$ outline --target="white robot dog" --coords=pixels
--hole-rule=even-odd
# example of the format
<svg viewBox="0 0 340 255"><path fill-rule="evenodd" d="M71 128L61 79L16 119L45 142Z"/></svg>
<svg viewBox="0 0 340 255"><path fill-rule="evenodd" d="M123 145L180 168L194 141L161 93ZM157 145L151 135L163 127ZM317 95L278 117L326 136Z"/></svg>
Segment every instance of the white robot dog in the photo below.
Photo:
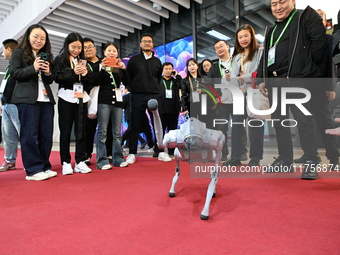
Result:
<svg viewBox="0 0 340 255"><path fill-rule="evenodd" d="M213 162L214 166L211 172L211 181L208 187L205 204L200 216L201 220L208 220L209 216L209 209L211 200L215 195L216 186L218 179L218 167L220 162L223 145L225 141L225 136L221 131L217 130L207 129L206 124L192 117L180 126L180 129L175 130L171 130L163 137L163 132L161 122L158 111L158 105L157 100L152 99L148 101L148 109L153 112L154 120L154 124L158 147L164 149L165 147L170 148L175 148L176 170L169 193L169 197L175 197L175 186L180 174L180 161L185 161L190 163L195 162Z"/></svg>

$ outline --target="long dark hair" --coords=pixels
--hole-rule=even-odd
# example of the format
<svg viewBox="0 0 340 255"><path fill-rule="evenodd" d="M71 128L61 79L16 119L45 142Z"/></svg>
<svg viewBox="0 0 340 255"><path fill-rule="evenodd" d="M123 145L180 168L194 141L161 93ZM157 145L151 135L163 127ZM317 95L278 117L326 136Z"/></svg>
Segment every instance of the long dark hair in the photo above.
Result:
<svg viewBox="0 0 340 255"><path fill-rule="evenodd" d="M204 59L200 64L199 68L202 75L207 75L207 74L204 70L203 66L204 62L209 62L211 65L212 67L213 63L210 59Z"/></svg>
<svg viewBox="0 0 340 255"><path fill-rule="evenodd" d="M18 48L22 48L24 53L24 62L29 65L33 64L33 63L35 59L32 48L31 46L29 37L33 29L39 28L43 30L46 34L45 43L42 49L40 49L38 53L42 52L49 53L51 57L49 58L49 62L51 62L53 58L52 55L51 50L51 46L48 33L47 33L46 29L42 26L37 24L33 24L28 28L23 36L23 38L20 43L18 47Z"/></svg>
<svg viewBox="0 0 340 255"><path fill-rule="evenodd" d="M107 48L108 47L111 45L115 47L118 53L119 53L119 49L117 45L113 42L109 42L109 41L104 45L103 49L103 53Z"/></svg>
<svg viewBox="0 0 340 255"><path fill-rule="evenodd" d="M80 54L77 56L81 59L85 59L84 54L84 41L81 35L77 33L73 32L69 34L68 35L65 39L63 47L60 51L60 56L61 62L65 64L67 66L71 67L70 61L69 58L69 52L68 48L69 44L73 43L73 42L77 41L81 42L82 48Z"/></svg>
<svg viewBox="0 0 340 255"><path fill-rule="evenodd" d="M192 77L188 69L189 62L192 61L196 64L198 68L197 71L197 78L200 78L201 77L201 73L200 73L198 61L194 58L191 58L187 60L186 65L187 71L187 75L188 79L190 77Z"/></svg>
<svg viewBox="0 0 340 255"><path fill-rule="evenodd" d="M243 52L244 50L244 49L240 44L238 40L238 33L243 30L246 30L250 32L251 38L250 49L249 54L245 60L245 62L252 61L253 58L259 46L258 45L257 40L255 36L255 32L252 26L248 24L243 24L245 25L241 25L236 32L236 35L233 56L232 56L233 58L238 54Z"/></svg>

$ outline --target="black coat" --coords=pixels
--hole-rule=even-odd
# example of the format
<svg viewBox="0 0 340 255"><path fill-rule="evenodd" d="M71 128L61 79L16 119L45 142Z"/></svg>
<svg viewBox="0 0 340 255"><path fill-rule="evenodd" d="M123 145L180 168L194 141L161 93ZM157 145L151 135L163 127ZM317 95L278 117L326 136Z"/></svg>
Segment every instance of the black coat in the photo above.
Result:
<svg viewBox="0 0 340 255"><path fill-rule="evenodd" d="M33 64L27 65L29 64L24 63L24 56L23 49L15 49L12 54L10 62L10 70L9 70L11 77L17 81L13 94L12 99L12 104L21 104L19 103L33 104L37 102L38 94L38 86L39 88L38 77L39 73L35 71ZM53 73L45 75L42 71L42 79L49 99L52 104L55 104L55 102L50 85L53 81Z"/></svg>
<svg viewBox="0 0 340 255"><path fill-rule="evenodd" d="M326 77L325 69L321 66L327 56L326 52L327 50L327 39L325 29L317 12L308 6L305 10L297 12L293 18L290 25L289 57L288 62L289 63L287 75L290 78L303 78ZM265 48L258 70L258 78L267 77L269 76L267 67L270 36L274 27L273 27L265 34Z"/></svg>

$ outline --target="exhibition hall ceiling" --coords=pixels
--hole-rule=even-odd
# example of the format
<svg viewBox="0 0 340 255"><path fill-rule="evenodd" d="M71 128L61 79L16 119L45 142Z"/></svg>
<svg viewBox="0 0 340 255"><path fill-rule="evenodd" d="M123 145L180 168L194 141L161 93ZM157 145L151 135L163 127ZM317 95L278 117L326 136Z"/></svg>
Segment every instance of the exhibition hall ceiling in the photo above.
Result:
<svg viewBox="0 0 340 255"><path fill-rule="evenodd" d="M134 33L135 29L141 30L143 26L149 26L153 22L159 23L162 18L168 19L171 13L178 13L180 8L190 9L193 1L206 7L211 9L211 3L215 1L204 0L160 0L0 0L0 38L1 42L8 38L12 38L19 39L30 24L38 23L44 26L48 30L52 46L53 54L57 55L62 46L64 40L64 36L71 32L77 31L84 37L92 37L97 45L114 39L118 39L122 36L126 36L130 33ZM233 0L226 0L223 8L229 9L228 13L221 9L215 9L215 11L209 13L211 20L219 16L228 15L232 15L231 11L233 8ZM253 0L241 0L242 4L248 8L255 9L262 6L265 1ZM263 24L263 20L268 18L271 14L264 13L257 16L255 12L253 17L260 26ZM4 71L9 62L0 57L0 73ZM53 34L57 32L62 34Z"/></svg>

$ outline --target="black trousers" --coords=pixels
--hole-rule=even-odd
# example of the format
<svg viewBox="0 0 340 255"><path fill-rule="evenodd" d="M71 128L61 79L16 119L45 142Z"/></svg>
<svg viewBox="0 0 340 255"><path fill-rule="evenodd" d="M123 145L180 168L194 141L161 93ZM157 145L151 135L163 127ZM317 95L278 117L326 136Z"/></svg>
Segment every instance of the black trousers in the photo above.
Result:
<svg viewBox="0 0 340 255"><path fill-rule="evenodd" d="M179 113L175 114L162 114L161 117L163 132L163 138L166 131L167 130L173 130L177 129L178 121L178 117ZM171 149L168 149L169 154L172 155L174 154L174 148L169 148Z"/></svg>
<svg viewBox="0 0 340 255"><path fill-rule="evenodd" d="M138 139L139 133L141 133L143 129L143 126L145 113L147 109L147 102L151 99L155 99L158 101L158 105L160 105L160 98L161 98L160 94L140 94L132 93L131 96L131 105L132 109L131 114L131 126L132 130L129 141L129 153L132 154L137 154ZM156 138L154 135L154 142L155 146L154 150L155 154L164 150L160 150L157 146ZM150 116L152 125L153 125L153 116L152 112L149 111Z"/></svg>
<svg viewBox="0 0 340 255"><path fill-rule="evenodd" d="M51 164L49 160L52 147L53 124L54 110L54 105L48 102L37 102L33 104L17 104L21 128L20 129L20 142L22 154L22 160L27 176L31 176L37 173L51 169Z"/></svg>
<svg viewBox="0 0 340 255"><path fill-rule="evenodd" d="M317 143L314 126L313 116L309 115L305 115L296 105L292 104L287 104L286 109L286 114L281 113L281 86L276 86L278 89L278 102L276 110L272 113L271 118L278 120L273 122L276 133L276 137L278 148L279 157L283 160L288 163L293 163L293 145L292 140L291 127L286 127L295 124L291 122L283 123L286 125L282 125L282 121L289 119L289 110L292 112L294 119L297 123L298 133L299 134L301 147L307 160L317 161ZM301 98L301 94L289 93L286 98L293 99L297 99ZM268 92L270 103L272 105L272 101L273 87L269 87ZM302 105L309 111L311 111L311 101L307 102Z"/></svg>
<svg viewBox="0 0 340 255"><path fill-rule="evenodd" d="M152 148L154 145L151 129L150 125L149 125L147 117L145 113L145 122L142 129L142 133L144 133L146 137L148 146L150 148ZM128 127L125 131L122 136L122 146L126 140L127 141L127 145L129 148L129 138L131 134L132 130L131 125L131 121L127 121L128 125ZM145 141L141 135L139 135L138 138L138 140L141 144L145 142Z"/></svg>
<svg viewBox="0 0 340 255"><path fill-rule="evenodd" d="M216 114L216 118L219 119L224 119L228 121L229 122L233 112L233 104L219 104L217 105ZM213 128L213 129L222 131L225 136L225 141L222 152L222 155L228 155L229 153L227 142L228 140L228 133L227 135L228 129L228 123L226 124L219 124L214 127ZM247 145L243 143L245 147ZM246 152L245 150L244 154Z"/></svg>
<svg viewBox="0 0 340 255"><path fill-rule="evenodd" d="M59 97L58 106L59 119L60 139L60 153L61 165L64 162L69 163L71 162L70 147L70 142L73 123L76 140L75 155L75 159L77 164L82 161L86 161L86 151L85 134L86 130L87 110L87 103L83 103L82 107L82 111L79 111L80 105L75 103L70 103L66 101ZM82 125L84 133L81 135L77 132L79 125ZM80 112L82 112L81 117Z"/></svg>
<svg viewBox="0 0 340 255"><path fill-rule="evenodd" d="M311 111L315 118L317 123L318 129L320 133L326 152L326 157L329 159L338 159L339 157L338 143L336 138L332 135L325 134L325 129L331 129L335 128L333 117L331 113L330 102L327 98L325 91L321 90L311 90Z"/></svg>

